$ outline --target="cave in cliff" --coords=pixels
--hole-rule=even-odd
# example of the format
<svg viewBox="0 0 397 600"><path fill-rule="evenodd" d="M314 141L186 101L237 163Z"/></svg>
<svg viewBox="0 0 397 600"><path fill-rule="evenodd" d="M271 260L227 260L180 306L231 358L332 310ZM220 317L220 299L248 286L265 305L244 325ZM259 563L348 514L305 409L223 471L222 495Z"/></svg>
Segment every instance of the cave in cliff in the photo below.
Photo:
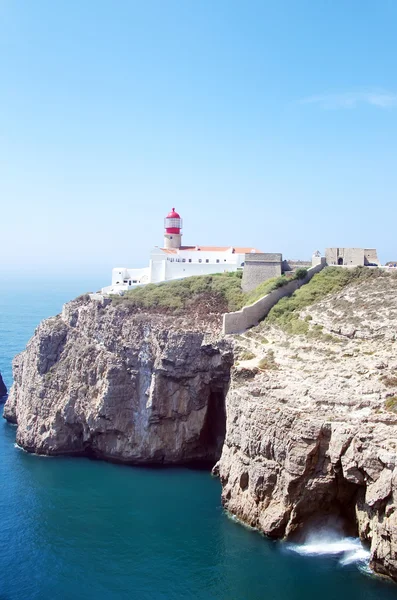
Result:
<svg viewBox="0 0 397 600"><path fill-rule="evenodd" d="M226 414L225 403L226 391L222 388L215 387L210 389L208 400L208 405L205 421L200 436L199 443L203 450L204 459L202 464L212 467L216 461L220 458L226 431Z"/></svg>

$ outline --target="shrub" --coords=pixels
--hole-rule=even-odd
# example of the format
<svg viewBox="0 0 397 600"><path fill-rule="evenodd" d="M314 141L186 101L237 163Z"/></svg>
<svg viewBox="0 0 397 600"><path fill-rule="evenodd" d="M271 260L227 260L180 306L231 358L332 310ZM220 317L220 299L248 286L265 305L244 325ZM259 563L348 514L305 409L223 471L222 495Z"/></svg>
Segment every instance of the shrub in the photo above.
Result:
<svg viewBox="0 0 397 600"><path fill-rule="evenodd" d="M226 273L207 276L194 276L183 279L138 287L126 292L123 296L112 296L112 302L116 305L122 304L128 307L143 309L160 309L175 312L179 312L191 308L193 304L202 301L212 302L212 310L218 312L225 312L229 310L238 310L243 302L243 294L241 290L240 276L234 273Z"/></svg>
<svg viewBox="0 0 397 600"><path fill-rule="evenodd" d="M393 396L388 398L387 398L384 404L386 410L390 412L397 413L397 396Z"/></svg>
<svg viewBox="0 0 397 600"><path fill-rule="evenodd" d="M308 317L305 317L307 328L300 323L295 322L299 320L299 312L308 306L323 299L330 294L339 292L348 285L358 283L365 280L382 275L381 269L366 269L362 267L358 267L354 269L342 269L335 267L327 267L315 275L308 284L303 286L296 290L292 296L283 298L272 308L267 317L267 322L277 324L289 333L304 333L309 331L308 321Z"/></svg>
<svg viewBox="0 0 397 600"><path fill-rule="evenodd" d="M263 357L258 363L258 367L263 370L267 370L276 369L278 368L277 363L275 362L273 350L269 350L266 356Z"/></svg>
<svg viewBox="0 0 397 600"><path fill-rule="evenodd" d="M244 361L247 360L251 360L255 358L255 354L249 351L244 351L239 355L239 359Z"/></svg>
<svg viewBox="0 0 397 600"><path fill-rule="evenodd" d="M272 291L281 287L282 287L290 281L284 276L276 277L272 278L258 285L255 289L250 292L244 294L244 305L246 306L252 304L258 300L262 297L268 294Z"/></svg>
<svg viewBox="0 0 397 600"><path fill-rule="evenodd" d="M295 271L295 278L299 280L302 280L306 278L308 272L306 268L300 268Z"/></svg>
<svg viewBox="0 0 397 600"><path fill-rule="evenodd" d="M387 387L397 387L397 377L395 376L389 376L385 375L380 378L380 379L383 384Z"/></svg>

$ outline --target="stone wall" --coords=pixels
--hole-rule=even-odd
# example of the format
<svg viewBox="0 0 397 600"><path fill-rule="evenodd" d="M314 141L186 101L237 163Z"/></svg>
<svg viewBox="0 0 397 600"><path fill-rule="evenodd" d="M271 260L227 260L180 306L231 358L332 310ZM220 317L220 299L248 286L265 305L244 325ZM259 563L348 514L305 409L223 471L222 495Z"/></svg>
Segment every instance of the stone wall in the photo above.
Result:
<svg viewBox="0 0 397 600"><path fill-rule="evenodd" d="M326 248L326 261L328 265L362 266L365 264L364 259L364 249L360 248Z"/></svg>
<svg viewBox="0 0 397 600"><path fill-rule="evenodd" d="M380 263L377 254L377 250L375 249L364 249L364 264L367 265L379 265Z"/></svg>
<svg viewBox="0 0 397 600"><path fill-rule="evenodd" d="M290 272L296 270L300 268L306 268L308 269L312 267L312 261L294 260L283 260L282 265L282 269L283 273L286 272Z"/></svg>
<svg viewBox="0 0 397 600"><path fill-rule="evenodd" d="M252 290L263 282L271 278L280 276L282 273L282 253L250 253L245 255L244 272L243 270L242 287L243 291L247 292Z"/></svg>
<svg viewBox="0 0 397 600"><path fill-rule="evenodd" d="M308 283L313 276L324 268L326 263L323 257L320 264L309 269L306 278L302 280L293 280L282 287L271 292L254 303L244 307L240 310L235 312L227 313L223 315L223 334L232 334L241 333L249 328L258 324L268 313L273 306L283 297L292 295L301 285Z"/></svg>

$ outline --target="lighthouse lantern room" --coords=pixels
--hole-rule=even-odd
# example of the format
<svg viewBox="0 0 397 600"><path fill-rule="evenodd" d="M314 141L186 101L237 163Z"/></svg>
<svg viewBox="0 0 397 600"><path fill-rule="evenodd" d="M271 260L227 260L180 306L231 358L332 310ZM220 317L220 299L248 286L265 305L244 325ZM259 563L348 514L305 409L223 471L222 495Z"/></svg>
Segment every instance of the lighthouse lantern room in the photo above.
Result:
<svg viewBox="0 0 397 600"><path fill-rule="evenodd" d="M164 249L176 249L181 247L182 229L182 220L179 214L175 210L175 208L171 208L173 209L169 212L164 221L165 230L164 235Z"/></svg>

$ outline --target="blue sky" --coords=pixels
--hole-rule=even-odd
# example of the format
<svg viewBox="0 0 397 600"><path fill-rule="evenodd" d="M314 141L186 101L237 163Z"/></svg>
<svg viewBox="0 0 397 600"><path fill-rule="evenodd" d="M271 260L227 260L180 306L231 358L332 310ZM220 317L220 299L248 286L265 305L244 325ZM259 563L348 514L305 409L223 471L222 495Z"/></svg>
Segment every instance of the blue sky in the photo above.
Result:
<svg viewBox="0 0 397 600"><path fill-rule="evenodd" d="M163 218L173 205L184 219L184 241L189 244L252 245L267 251L281 251L286 258L308 258L314 250L337 245L377 247L382 260L397 259L395 237L397 160L397 37L397 3L392 0L279 0L275 1L191 0L70 0L61 3L50 0L0 0L0 209L1 225L0 270L36 272L80 273L87 269L109 279L112 266L145 266L150 247L162 244Z"/></svg>

